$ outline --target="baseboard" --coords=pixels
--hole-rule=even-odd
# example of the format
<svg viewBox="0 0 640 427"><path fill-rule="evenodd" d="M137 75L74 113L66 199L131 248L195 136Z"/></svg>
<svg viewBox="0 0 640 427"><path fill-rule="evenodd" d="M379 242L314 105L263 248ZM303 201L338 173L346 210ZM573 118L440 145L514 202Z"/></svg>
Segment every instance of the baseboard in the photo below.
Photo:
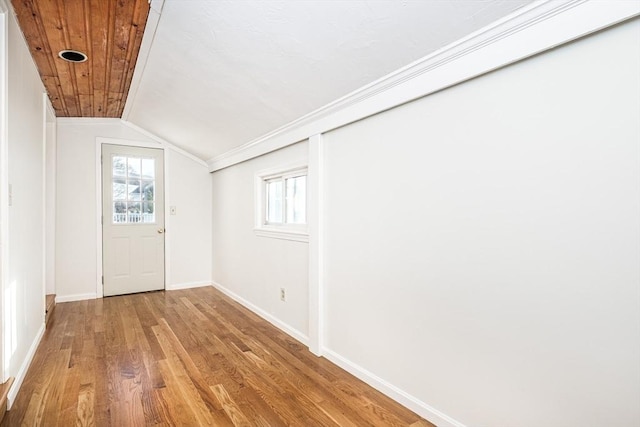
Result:
<svg viewBox="0 0 640 427"><path fill-rule="evenodd" d="M356 364L327 348L322 348L322 354L325 358L366 383L439 427L466 427L465 425L439 411L384 380L362 367ZM211 282L212 286L291 336L295 339L308 346L309 338L294 328L286 324L235 293L216 282Z"/></svg>
<svg viewBox="0 0 640 427"><path fill-rule="evenodd" d="M57 295L55 299L56 303L70 302L75 301L94 299L98 298L96 293L87 293L85 294L63 295Z"/></svg>
<svg viewBox="0 0 640 427"><path fill-rule="evenodd" d="M307 346L309 345L309 338L301 332L278 319L242 297L219 284L215 282L211 282L211 285L232 299L258 315L295 339Z"/></svg>
<svg viewBox="0 0 640 427"><path fill-rule="evenodd" d="M55 300L57 304L58 303L78 301L84 300L97 299L97 293L87 293L85 294L61 295L56 296ZM175 290L209 286L211 285L211 281L201 281L195 282L182 283L170 285L165 285L165 290Z"/></svg>
<svg viewBox="0 0 640 427"><path fill-rule="evenodd" d="M45 331L45 325L43 322L37 333L20 368L10 389L8 395L7 410L10 409L16 397L24 379Z"/></svg>
<svg viewBox="0 0 640 427"><path fill-rule="evenodd" d="M209 286L213 283L209 280L208 281L204 281L192 282L173 284L169 285L169 284L165 285L165 290L177 290L193 288Z"/></svg>
<svg viewBox="0 0 640 427"><path fill-rule="evenodd" d="M393 385L382 379L371 372L327 348L323 348L322 353L325 358L366 383L414 412L439 427L467 427L459 422Z"/></svg>
<svg viewBox="0 0 640 427"><path fill-rule="evenodd" d="M8 393L13 383L14 380L11 376L6 382L0 385L0 425L7 411L8 407L7 401L8 399Z"/></svg>

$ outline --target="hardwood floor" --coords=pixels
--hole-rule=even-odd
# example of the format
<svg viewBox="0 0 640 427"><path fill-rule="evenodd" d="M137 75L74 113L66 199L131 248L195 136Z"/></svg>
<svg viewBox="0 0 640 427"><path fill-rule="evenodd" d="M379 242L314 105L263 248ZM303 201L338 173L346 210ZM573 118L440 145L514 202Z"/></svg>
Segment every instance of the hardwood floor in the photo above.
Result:
<svg viewBox="0 0 640 427"><path fill-rule="evenodd" d="M6 415L0 426L139 426L148 425L171 426L376 426L428 426L432 425L323 358L316 358L301 344L211 287L176 291L156 292L58 304L13 407Z"/></svg>

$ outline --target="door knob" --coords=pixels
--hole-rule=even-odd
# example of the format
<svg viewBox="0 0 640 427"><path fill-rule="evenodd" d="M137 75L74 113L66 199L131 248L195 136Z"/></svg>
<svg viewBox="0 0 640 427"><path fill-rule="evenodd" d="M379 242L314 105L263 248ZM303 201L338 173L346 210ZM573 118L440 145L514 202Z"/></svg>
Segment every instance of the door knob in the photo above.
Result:
<svg viewBox="0 0 640 427"><path fill-rule="evenodd" d="M160 234L162 234L166 231L165 230L164 228L160 228L156 231Z"/></svg>

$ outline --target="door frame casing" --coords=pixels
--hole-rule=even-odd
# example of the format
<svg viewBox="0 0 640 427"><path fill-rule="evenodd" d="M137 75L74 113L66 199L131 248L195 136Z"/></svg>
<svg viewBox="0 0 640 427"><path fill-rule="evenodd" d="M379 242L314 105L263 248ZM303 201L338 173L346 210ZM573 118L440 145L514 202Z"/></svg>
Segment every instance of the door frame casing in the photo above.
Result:
<svg viewBox="0 0 640 427"><path fill-rule="evenodd" d="M161 149L164 153L163 157L164 175L164 204L163 208L165 217L165 229L167 229L169 214L167 201L169 193L167 182L169 173L168 164L168 152L163 145L157 143L114 138L100 137L96 137L96 217L96 233L97 243L96 247L97 251L96 258L96 298L103 298L103 285L102 281L103 273L103 243L102 208L103 204L102 183L102 145L105 144L156 149ZM170 269L168 260L170 259L170 239L167 239L165 233L164 270L164 280L165 290L170 280Z"/></svg>
<svg viewBox="0 0 640 427"><path fill-rule="evenodd" d="M56 173L55 154L57 150L56 117L54 109L47 93L42 94L43 100L43 138L42 157L43 161L42 168L42 187L43 191L42 204L42 208L43 216L42 220L43 240L43 257L42 261L43 269L42 273L43 299L43 305L46 311L46 301L47 289L49 282L52 282L55 291L55 207L56 184L55 181ZM48 155L50 147L53 147L53 164L48 167ZM53 182L49 181L49 172L53 173ZM48 203L50 195L53 197L52 204ZM51 187L51 191L46 191L49 184ZM47 267L52 266L51 272ZM53 133L49 132L51 127ZM51 227L46 227L48 223Z"/></svg>
<svg viewBox="0 0 640 427"><path fill-rule="evenodd" d="M8 120L8 28L9 8L4 0L0 0L0 78L0 384L4 383L9 377L8 366L4 366L8 361L4 353L6 349L5 345L6 333L9 325L8 312L5 308L5 287L8 282L8 193L9 186L8 181L8 133L7 128Z"/></svg>

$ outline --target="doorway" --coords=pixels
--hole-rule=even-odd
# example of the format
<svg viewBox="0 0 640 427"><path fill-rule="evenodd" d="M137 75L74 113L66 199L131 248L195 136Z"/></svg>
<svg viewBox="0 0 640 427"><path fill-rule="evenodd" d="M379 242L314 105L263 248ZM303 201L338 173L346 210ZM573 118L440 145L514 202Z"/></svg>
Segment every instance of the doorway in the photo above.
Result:
<svg viewBox="0 0 640 427"><path fill-rule="evenodd" d="M162 149L102 144L102 200L103 272L102 280L104 296L110 296L165 289L165 264L164 171L164 153Z"/></svg>

